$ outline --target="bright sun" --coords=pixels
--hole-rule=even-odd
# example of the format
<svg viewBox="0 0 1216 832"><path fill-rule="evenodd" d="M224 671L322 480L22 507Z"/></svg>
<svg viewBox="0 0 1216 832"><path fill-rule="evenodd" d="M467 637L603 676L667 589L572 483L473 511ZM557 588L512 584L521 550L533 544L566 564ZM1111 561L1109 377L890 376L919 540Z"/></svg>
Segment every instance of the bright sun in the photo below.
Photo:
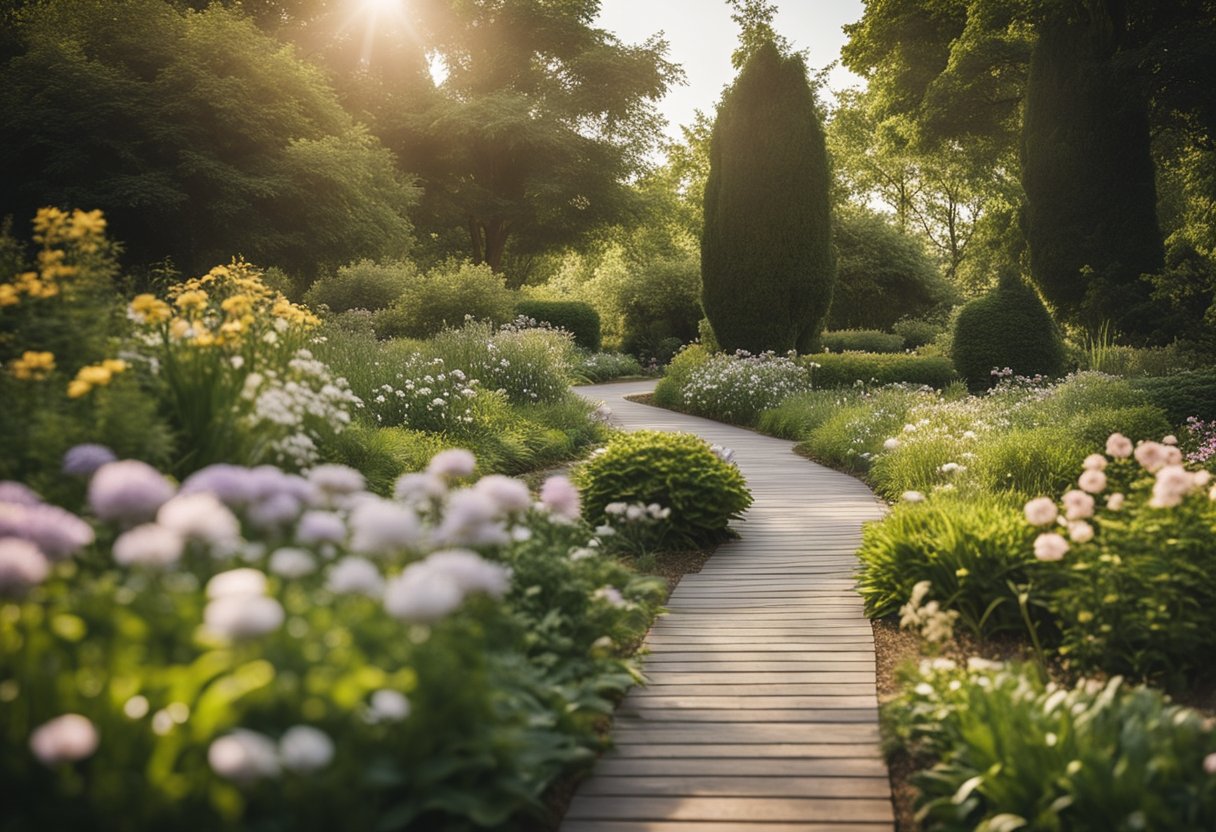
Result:
<svg viewBox="0 0 1216 832"><path fill-rule="evenodd" d="M402 10L403 0L360 0L363 11L372 14L377 15L400 12Z"/></svg>

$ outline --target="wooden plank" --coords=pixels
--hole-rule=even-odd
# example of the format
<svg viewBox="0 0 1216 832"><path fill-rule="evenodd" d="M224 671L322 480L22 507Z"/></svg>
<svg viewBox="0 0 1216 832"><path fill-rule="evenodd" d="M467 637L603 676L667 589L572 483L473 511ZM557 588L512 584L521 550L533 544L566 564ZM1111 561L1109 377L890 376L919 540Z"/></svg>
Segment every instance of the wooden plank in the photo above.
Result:
<svg viewBox="0 0 1216 832"><path fill-rule="evenodd" d="M711 776L703 777L681 776L605 776L591 779L581 793L590 796L660 796L664 795L694 797L804 797L881 798L889 795L890 785L887 777L856 778Z"/></svg>
<svg viewBox="0 0 1216 832"><path fill-rule="evenodd" d="M575 819L644 819L660 818L672 820L701 821L795 822L813 818L822 822L893 822L893 810L889 799L783 798L647 797L600 797L575 795L566 816Z"/></svg>
<svg viewBox="0 0 1216 832"><path fill-rule="evenodd" d="M753 745L769 745L781 743L804 743L827 744L880 742L879 729L876 724L835 723L831 724L780 723L766 724L722 723L677 723L657 724L623 715L616 720L613 735L617 746L642 742L665 744Z"/></svg>
<svg viewBox="0 0 1216 832"><path fill-rule="evenodd" d="M734 822L627 821L615 820L581 820L573 819L562 824L562 832L890 832L891 824L848 823L844 824L809 822L788 824L784 823L757 825L748 821Z"/></svg>
<svg viewBox="0 0 1216 832"><path fill-rule="evenodd" d="M635 688L626 697L621 707L642 707L680 709L728 709L745 711L806 709L811 710L830 710L877 709L878 705L874 691L861 695L850 696L834 695L738 696L692 695L676 695L651 688Z"/></svg>
<svg viewBox="0 0 1216 832"><path fill-rule="evenodd" d="M887 774L886 764L879 758L801 758L797 757L745 758L732 757L638 758L622 757L614 752L610 752L597 762L596 775L645 777L656 776L684 776L813 777L830 778L845 777L886 778Z"/></svg>
<svg viewBox="0 0 1216 832"><path fill-rule="evenodd" d="M682 743L672 744L643 743L639 744L618 744L614 751L622 757L663 758L696 757L701 758L746 758L750 756L761 759L784 757L807 758L869 758L881 761L883 758L880 747L876 744L829 743L825 744L715 744Z"/></svg>

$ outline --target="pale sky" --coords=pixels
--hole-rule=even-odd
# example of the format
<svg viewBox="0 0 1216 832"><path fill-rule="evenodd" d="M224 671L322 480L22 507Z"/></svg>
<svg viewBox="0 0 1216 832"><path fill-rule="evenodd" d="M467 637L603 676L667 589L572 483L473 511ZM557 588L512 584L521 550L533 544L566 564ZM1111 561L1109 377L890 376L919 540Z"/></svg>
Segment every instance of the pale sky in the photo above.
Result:
<svg viewBox="0 0 1216 832"><path fill-rule="evenodd" d="M658 106L668 120L667 133L673 139L680 139L679 125L690 123L696 109L702 110L712 117L720 92L735 78L729 57L738 44L738 28L730 17L730 9L723 0L603 0L597 26L613 32L625 43L637 44L661 30L670 44L669 58L684 67L687 85L672 88ZM862 0L774 0L779 11L774 24L776 31L791 42L795 50L807 49L808 65L813 72L838 59L845 37L840 27L860 19L864 11ZM829 90L863 85L861 79L842 67L837 67L829 76Z"/></svg>

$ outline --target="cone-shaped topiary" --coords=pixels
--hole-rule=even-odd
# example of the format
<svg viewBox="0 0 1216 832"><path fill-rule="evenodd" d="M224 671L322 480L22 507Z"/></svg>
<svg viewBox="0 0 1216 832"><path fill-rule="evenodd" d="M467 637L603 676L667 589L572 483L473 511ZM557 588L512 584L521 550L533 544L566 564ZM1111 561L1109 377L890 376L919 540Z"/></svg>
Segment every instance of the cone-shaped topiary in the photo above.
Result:
<svg viewBox="0 0 1216 832"><path fill-rule="evenodd" d="M594 456L576 471L576 481L581 491L584 517L594 524L604 523L606 506L612 503L656 503L671 510L665 531L665 544L700 546L720 541L729 536L727 528L730 520L737 519L752 502L745 480L736 467L720 458L705 441L692 434L637 431L613 439L601 454Z"/></svg>
<svg viewBox="0 0 1216 832"><path fill-rule="evenodd" d="M996 289L964 306L956 320L953 340L952 357L955 368L973 389L990 386L994 380L992 370L1009 368L1018 375L1059 375L1064 367L1064 351L1058 328L1037 294L1014 270L1004 272Z"/></svg>
<svg viewBox="0 0 1216 832"><path fill-rule="evenodd" d="M801 57L783 54L770 42L756 49L720 105L711 138L710 170L705 189L702 259L703 307L723 350L812 352L827 314L835 281L835 265L831 245L831 211L829 195L829 170L820 118Z"/></svg>

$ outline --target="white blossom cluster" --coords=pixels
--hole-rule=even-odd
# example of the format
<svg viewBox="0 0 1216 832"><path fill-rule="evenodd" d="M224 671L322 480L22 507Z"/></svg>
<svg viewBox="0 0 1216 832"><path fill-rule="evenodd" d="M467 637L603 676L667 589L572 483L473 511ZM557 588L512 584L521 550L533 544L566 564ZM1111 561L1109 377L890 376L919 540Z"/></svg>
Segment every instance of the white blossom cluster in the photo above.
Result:
<svg viewBox="0 0 1216 832"><path fill-rule="evenodd" d="M717 354L695 368L680 393L683 406L693 412L729 421L748 422L755 413L775 407L787 398L811 390L811 378L806 368L799 366L792 358L769 352L754 355L742 350L733 355Z"/></svg>
<svg viewBox="0 0 1216 832"><path fill-rule="evenodd" d="M442 358L425 358L419 354L408 358L391 384L385 383L374 390L374 394L366 404L379 424L440 432L458 430L474 422L474 401L477 397L480 382L459 368L447 368Z"/></svg>

